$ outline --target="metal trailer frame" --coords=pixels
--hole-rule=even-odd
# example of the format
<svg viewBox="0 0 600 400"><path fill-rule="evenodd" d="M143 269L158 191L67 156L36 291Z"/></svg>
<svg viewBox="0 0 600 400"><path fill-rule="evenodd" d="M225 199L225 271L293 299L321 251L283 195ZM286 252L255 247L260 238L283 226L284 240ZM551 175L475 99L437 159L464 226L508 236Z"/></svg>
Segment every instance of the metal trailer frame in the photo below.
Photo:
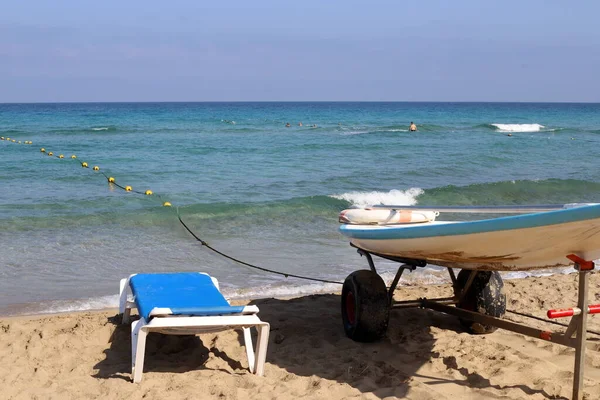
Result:
<svg viewBox="0 0 600 400"><path fill-rule="evenodd" d="M393 294L402 275L405 270L413 271L417 268L426 266L427 262L423 260L404 258L369 252L351 244L361 256L365 256L372 272L377 274L372 255L403 264L398 269L391 285L388 289L389 308L417 308L430 309L458 317L463 319L493 326L499 328L531 337L574 348L575 352L574 375L572 399L582 400L583 394L583 384L585 348L587 329L587 314L600 313L600 305L588 306L588 286L589 278L588 273L594 269L594 262L586 261L574 255L568 256L575 264L579 279L577 308L554 310L548 310L548 318L554 318L568 316L572 317L565 333L558 333L535 328L503 319L455 307L468 291L478 271L473 269L462 291L458 286L456 277L452 268L447 268L451 278L455 296L435 299L420 298L415 300L393 301Z"/></svg>

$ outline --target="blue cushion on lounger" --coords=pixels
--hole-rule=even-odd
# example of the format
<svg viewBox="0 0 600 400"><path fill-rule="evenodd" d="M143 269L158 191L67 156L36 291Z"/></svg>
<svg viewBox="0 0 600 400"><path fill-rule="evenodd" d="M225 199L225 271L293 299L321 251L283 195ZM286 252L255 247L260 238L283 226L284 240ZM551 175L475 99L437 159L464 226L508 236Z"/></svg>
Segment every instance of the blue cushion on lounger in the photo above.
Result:
<svg viewBox="0 0 600 400"><path fill-rule="evenodd" d="M243 311L244 306L230 306L208 275L194 272L188 273L173 273L139 274L131 277L130 284L139 313L144 319L149 320L151 311L155 308L169 308L172 315L189 315L204 316L239 313Z"/></svg>

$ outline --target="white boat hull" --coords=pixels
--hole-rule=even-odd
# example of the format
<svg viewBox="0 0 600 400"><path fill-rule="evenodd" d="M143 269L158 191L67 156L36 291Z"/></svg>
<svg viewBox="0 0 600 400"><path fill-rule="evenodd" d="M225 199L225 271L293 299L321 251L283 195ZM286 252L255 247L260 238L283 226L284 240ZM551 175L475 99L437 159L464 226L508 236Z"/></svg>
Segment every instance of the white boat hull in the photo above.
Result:
<svg viewBox="0 0 600 400"><path fill-rule="evenodd" d="M387 226L345 225L340 228L341 232L350 238L350 242L355 246L372 253L403 258L424 260L431 264L454 268L481 270L514 271L561 267L571 265L571 261L565 257L571 253L587 260L594 260L600 258L600 216L593 218L552 224L512 229L504 227L500 230L493 230L488 227L486 231L461 234L456 232L460 224L470 224L476 227L477 222L432 222L419 225ZM503 218L506 220L520 218L524 220L524 216ZM479 221L486 222L488 226L493 226L493 220ZM429 231L440 232L440 235L432 235ZM456 231L445 236L444 231Z"/></svg>

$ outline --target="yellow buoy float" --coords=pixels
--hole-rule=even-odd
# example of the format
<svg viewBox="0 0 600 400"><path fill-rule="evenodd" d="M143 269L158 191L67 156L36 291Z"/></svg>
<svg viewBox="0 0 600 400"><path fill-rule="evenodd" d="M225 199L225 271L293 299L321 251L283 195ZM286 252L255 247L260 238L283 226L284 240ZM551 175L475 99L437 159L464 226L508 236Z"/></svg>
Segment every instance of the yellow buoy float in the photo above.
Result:
<svg viewBox="0 0 600 400"><path fill-rule="evenodd" d="M64 157L63 153L62 155L61 153L58 157L58 158L63 159Z"/></svg>
<svg viewBox="0 0 600 400"><path fill-rule="evenodd" d="M109 177L108 180L109 183L114 183L115 181L114 177Z"/></svg>
<svg viewBox="0 0 600 400"><path fill-rule="evenodd" d="M95 171L99 171L99 167L98 166L94 166L93 169Z"/></svg>
<svg viewBox="0 0 600 400"><path fill-rule="evenodd" d="M72 155L71 157L72 159L76 159L77 158L76 155Z"/></svg>
<svg viewBox="0 0 600 400"><path fill-rule="evenodd" d="M132 191L132 187L130 186L126 186L125 189L127 191Z"/></svg>
<svg viewBox="0 0 600 400"><path fill-rule="evenodd" d="M87 162L83 162L82 165L83 166L81 167L88 168L88 163Z"/></svg>
<svg viewBox="0 0 600 400"><path fill-rule="evenodd" d="M145 195L151 195L154 193L150 190L146 190L145 193Z"/></svg>
<svg viewBox="0 0 600 400"><path fill-rule="evenodd" d="M47 152L48 156L53 156L53 152L48 152L48 154Z"/></svg>
<svg viewBox="0 0 600 400"><path fill-rule="evenodd" d="M45 148L41 148L40 151L40 152L44 153L46 151Z"/></svg>
<svg viewBox="0 0 600 400"><path fill-rule="evenodd" d="M169 202L165 202L164 201L163 206L168 207L172 206L171 205L171 203Z"/></svg>

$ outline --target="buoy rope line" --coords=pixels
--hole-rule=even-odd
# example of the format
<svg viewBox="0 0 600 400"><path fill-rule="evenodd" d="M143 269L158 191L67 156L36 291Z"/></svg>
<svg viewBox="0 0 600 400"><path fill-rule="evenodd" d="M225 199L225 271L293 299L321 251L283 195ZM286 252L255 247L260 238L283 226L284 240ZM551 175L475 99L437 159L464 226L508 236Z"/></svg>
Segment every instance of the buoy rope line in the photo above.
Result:
<svg viewBox="0 0 600 400"><path fill-rule="evenodd" d="M179 211L179 207L175 207L175 211L178 219L181 224L201 245L222 256L239 264L265 272L276 274L289 278L289 277L325 283L340 284L344 283L335 281L282 272L258 266L241 260L226 254L213 247L193 232L183 220ZM114 177L108 175L101 171L99 166L95 165L91 169L103 175L106 179L109 185L113 185L125 191L148 196L153 196L162 200L162 196L155 194L150 190L143 191L134 190L130 185L124 186L117 183ZM42 147L39 151L52 157L60 159L65 159L64 154L55 155L52 151L48 151ZM84 161L80 161L75 154L70 156L70 160L76 160L83 168L90 169L89 164ZM12 143L18 143L13 139L0 137L0 140L6 140ZM169 202L164 200L163 206L170 207L173 205ZM32 144L32 141L25 141L24 144ZM17 142L21 145L21 140Z"/></svg>
<svg viewBox="0 0 600 400"><path fill-rule="evenodd" d="M228 255L218 250L211 246L192 231L183 220L179 212L179 207L175 207L176 214L179 221L189 234L193 236L201 245L216 253L230 260L245 266L265 272L281 275L287 278L289 277L325 283L339 284L343 284L342 282L310 277L282 272L269 269L245 262L234 257ZM94 166L92 170L101 173L106 179L109 185L113 185L125 191L143 195L149 195L154 196L159 199L163 199L161 195L155 194L149 189L144 192L135 190L130 186L123 186L117 183L114 177L107 175L100 170L99 166ZM566 327L569 325L554 321L545 319L529 314L507 309L506 311L518 315ZM26 144L33 144L32 141L17 141L8 137L0 137L0 140L11 143ZM63 160L65 155L61 154L54 156L53 152L47 152L45 148L41 148L40 152ZM89 163L78 161L83 168L89 168ZM165 200L162 205L169 208L173 205L169 202ZM592 330L587 330L587 332L600 336L600 332ZM77 161L77 156L73 154L70 158Z"/></svg>

